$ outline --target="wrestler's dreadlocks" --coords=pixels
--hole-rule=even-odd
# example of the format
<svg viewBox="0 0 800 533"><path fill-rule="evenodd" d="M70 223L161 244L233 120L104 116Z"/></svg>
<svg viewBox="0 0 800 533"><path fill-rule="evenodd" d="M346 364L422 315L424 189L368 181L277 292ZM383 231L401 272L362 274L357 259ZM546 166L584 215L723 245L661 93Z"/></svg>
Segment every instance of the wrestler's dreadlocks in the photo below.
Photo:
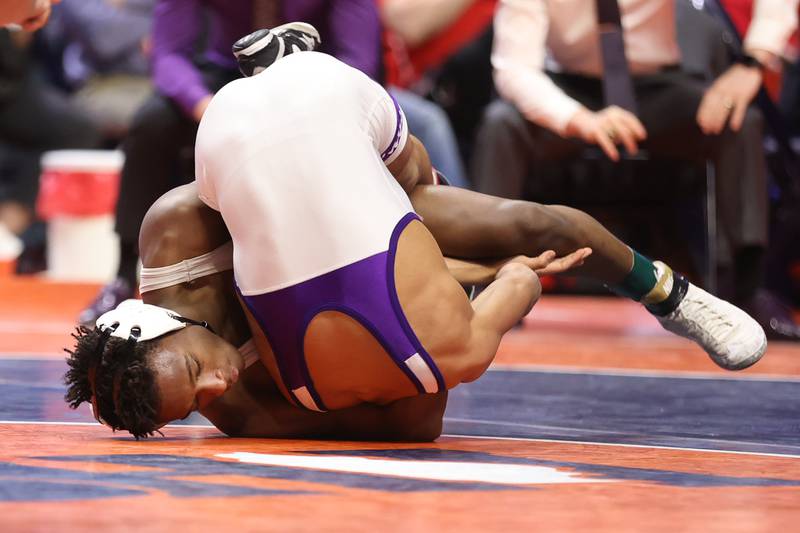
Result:
<svg viewBox="0 0 800 533"><path fill-rule="evenodd" d="M127 430L138 439L150 436L157 432L156 416L159 408L159 400L153 374L147 364L147 356L156 344L153 340L138 342L110 336L111 331L79 326L72 335L76 342L74 350L64 349L69 355L67 361L69 368L64 377L67 388L65 400L73 410L84 402L91 402L94 394L99 417L114 430Z"/></svg>

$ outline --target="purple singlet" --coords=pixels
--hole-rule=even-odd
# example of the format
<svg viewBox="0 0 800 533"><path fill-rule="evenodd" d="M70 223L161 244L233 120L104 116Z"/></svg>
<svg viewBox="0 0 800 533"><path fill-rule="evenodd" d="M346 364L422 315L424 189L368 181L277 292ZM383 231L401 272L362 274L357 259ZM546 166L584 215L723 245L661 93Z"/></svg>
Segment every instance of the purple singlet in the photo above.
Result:
<svg viewBox="0 0 800 533"><path fill-rule="evenodd" d="M432 359L422 346L403 313L396 292L394 277L394 264L398 240L403 230L411 221L420 219L413 213L409 213L399 221L392 234L388 250L295 285L261 295L241 296L261 328L273 350L283 383L297 402L310 410L325 411L326 407L315 388L306 364L304 353L304 337L308 326L315 316L324 311L337 311L352 317L370 332L415 385L419 393L434 393L445 389L445 384L440 372ZM346 358L346 346L341 356Z"/></svg>

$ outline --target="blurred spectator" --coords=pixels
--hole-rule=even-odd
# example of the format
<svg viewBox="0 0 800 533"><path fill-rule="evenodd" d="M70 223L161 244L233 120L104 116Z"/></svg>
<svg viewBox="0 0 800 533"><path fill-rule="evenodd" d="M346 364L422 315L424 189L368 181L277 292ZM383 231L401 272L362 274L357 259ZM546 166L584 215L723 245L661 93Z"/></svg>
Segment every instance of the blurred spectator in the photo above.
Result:
<svg viewBox="0 0 800 533"><path fill-rule="evenodd" d="M482 108L488 104L492 92L491 71L489 61L491 23L497 0L377 0L386 30L384 38L387 85L394 91L404 89L427 97L447 112L450 121L446 128L453 131L448 137L446 154L454 154L453 142L458 142L462 152L469 149ZM462 175L462 161L455 154L449 158ZM439 150L428 141L424 141L433 158ZM443 165L433 161L449 178L451 173ZM455 184L466 183L466 178L452 179ZM412 117L408 122L413 132Z"/></svg>
<svg viewBox="0 0 800 533"><path fill-rule="evenodd" d="M764 305L763 274L768 225L767 177L762 144L762 118L750 105L762 82L764 69L775 69L796 24L797 0L756 0L753 21L744 40L744 54L709 86L681 69L676 37L674 0L618 0L625 40L625 61L633 77L636 112L604 104L601 78L603 74L600 39L595 9L588 9L584 0L502 0L495 19L495 40L492 58L498 90L505 100L492 103L479 133L472 169L474 183L479 191L510 197L521 197L526 180L542 181L544 176L530 176L536 161L560 159L579 153L585 145L598 145L611 160L618 161L620 146L633 155L641 145L652 154L699 160L713 158L716 164L718 212L721 228L733 257L735 300L750 311L772 336L781 336L774 324L791 320L791 316L772 316L773 306Z"/></svg>
<svg viewBox="0 0 800 533"><path fill-rule="evenodd" d="M783 78L783 84L781 89L780 108L785 118L791 134L795 137L800 137L800 59L789 65L785 70Z"/></svg>
<svg viewBox="0 0 800 533"><path fill-rule="evenodd" d="M410 132L421 140L428 152L433 166L447 178L450 185L460 187L469 187L466 177L457 141L448 117L441 107L434 102L428 100L412 91L389 85L388 90L404 111Z"/></svg>
<svg viewBox="0 0 800 533"><path fill-rule="evenodd" d="M780 108L787 122L791 134L796 137L800 137L800 31L796 31L790 44L790 54L791 62L784 70L783 82L780 93Z"/></svg>
<svg viewBox="0 0 800 533"><path fill-rule="evenodd" d="M0 226L16 235L22 235L34 221L34 206L38 188L40 169L39 162L41 154L48 150L67 148L96 148L101 140L99 134L85 115L71 104L65 95L48 85L36 74L28 50L33 35L25 32L10 32L2 28L0 32Z"/></svg>
<svg viewBox="0 0 800 533"><path fill-rule="evenodd" d="M64 0L56 11L64 36L63 65L65 82L75 91L74 101L84 109L107 137L119 140L127 130L133 115L152 91L149 75L149 54L152 13L155 0Z"/></svg>
<svg viewBox="0 0 800 533"><path fill-rule="evenodd" d="M26 31L35 31L44 25L50 16L52 4L56 4L61 0L4 0L0 6L0 25L16 24Z"/></svg>
<svg viewBox="0 0 800 533"><path fill-rule="evenodd" d="M158 0L155 8L153 26L152 71L156 92L136 113L124 146L126 161L123 169L116 218L116 228L120 238L120 265L117 279L103 289L94 302L80 316L81 322L92 322L103 312L116 306L118 302L133 295L136 282L137 244L140 225L147 210L158 197L171 188L193 179L193 167L190 163L197 126L214 92L240 75L230 48L234 42L255 29L274 26L287 21L306 21L316 26L322 37L321 51L327 52L376 79L380 76L380 22L373 0L296 0L281 2L274 0Z"/></svg>

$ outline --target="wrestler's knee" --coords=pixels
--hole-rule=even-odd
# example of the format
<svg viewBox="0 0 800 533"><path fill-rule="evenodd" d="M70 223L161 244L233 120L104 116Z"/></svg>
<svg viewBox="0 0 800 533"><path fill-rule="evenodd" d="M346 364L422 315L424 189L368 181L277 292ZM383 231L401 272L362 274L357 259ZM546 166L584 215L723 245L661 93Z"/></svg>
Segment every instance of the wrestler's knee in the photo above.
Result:
<svg viewBox="0 0 800 533"><path fill-rule="evenodd" d="M532 306L541 294L541 284L538 276L531 268L520 262L509 262L499 270L496 279L502 278L513 286L516 294L526 295L530 300Z"/></svg>
<svg viewBox="0 0 800 533"><path fill-rule="evenodd" d="M523 316L528 314L541 296L542 288L539 276L528 266L519 262L510 262L503 266L497 274L496 279L502 279L513 288L513 292L525 305Z"/></svg>

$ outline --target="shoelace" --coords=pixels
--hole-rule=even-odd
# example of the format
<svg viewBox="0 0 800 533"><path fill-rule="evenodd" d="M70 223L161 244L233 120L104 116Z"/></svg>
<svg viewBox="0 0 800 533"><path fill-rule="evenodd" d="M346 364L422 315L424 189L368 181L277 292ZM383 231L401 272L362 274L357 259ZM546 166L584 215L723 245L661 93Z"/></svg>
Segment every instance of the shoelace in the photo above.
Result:
<svg viewBox="0 0 800 533"><path fill-rule="evenodd" d="M725 333L729 333L733 331L734 325L728 314L722 314L719 310L705 302L700 300L691 299L686 302L686 309L679 311L684 319L687 327L692 333L703 338L715 341L719 340L724 341ZM700 321L701 317L703 320L702 324Z"/></svg>

